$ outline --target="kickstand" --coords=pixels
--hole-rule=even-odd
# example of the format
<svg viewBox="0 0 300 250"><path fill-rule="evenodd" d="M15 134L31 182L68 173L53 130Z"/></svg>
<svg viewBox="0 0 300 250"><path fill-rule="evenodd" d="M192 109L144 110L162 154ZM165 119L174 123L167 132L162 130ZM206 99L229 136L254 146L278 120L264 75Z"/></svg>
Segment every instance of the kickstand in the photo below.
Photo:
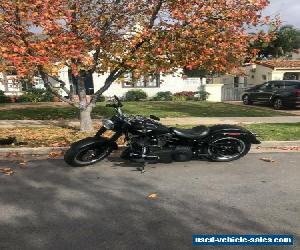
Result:
<svg viewBox="0 0 300 250"><path fill-rule="evenodd" d="M141 174L145 173L146 172L145 167L146 167L146 163L141 163L141 166L137 167L137 170L141 172Z"/></svg>

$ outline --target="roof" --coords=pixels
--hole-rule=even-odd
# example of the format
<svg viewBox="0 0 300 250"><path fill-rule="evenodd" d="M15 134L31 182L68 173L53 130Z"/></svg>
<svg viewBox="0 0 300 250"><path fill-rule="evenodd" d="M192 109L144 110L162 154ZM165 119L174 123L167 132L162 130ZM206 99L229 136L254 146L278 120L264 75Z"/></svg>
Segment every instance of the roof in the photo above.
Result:
<svg viewBox="0 0 300 250"><path fill-rule="evenodd" d="M256 63L259 65L260 65L273 69L299 69L300 71L300 60L265 60L267 61L261 61Z"/></svg>

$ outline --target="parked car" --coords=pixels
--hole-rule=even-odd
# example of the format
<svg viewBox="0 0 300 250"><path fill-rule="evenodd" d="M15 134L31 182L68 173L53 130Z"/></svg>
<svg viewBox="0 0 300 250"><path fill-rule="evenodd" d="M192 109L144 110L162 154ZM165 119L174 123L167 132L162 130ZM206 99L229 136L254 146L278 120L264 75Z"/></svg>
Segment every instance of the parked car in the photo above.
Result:
<svg viewBox="0 0 300 250"><path fill-rule="evenodd" d="M285 107L293 108L300 104L300 81L292 80L279 80L275 81L270 81L265 83L248 89L243 93L242 98L244 105L250 105L254 103L254 102L265 103L269 105L272 105L274 109L281 109Z"/></svg>

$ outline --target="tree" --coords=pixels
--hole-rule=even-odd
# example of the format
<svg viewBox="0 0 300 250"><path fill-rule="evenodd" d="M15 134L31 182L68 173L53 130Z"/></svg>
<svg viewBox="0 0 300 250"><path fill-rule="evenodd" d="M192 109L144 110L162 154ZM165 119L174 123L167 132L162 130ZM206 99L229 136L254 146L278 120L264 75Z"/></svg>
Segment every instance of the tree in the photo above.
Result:
<svg viewBox="0 0 300 250"><path fill-rule="evenodd" d="M249 39L258 39L257 35L251 35L246 32L248 26L257 25L264 23L260 15L263 8L268 5L268 0L112 0L9 0L0 2L0 39L1 45L0 56L4 59L0 68L8 68L12 67L17 70L19 77L32 76L38 73L42 78L46 87L62 100L80 109L81 130L92 130L91 112L96 103L97 98L107 90L113 82L117 80L126 72L131 71L135 77L147 74L170 74L181 68L193 69L202 68L208 71L219 72L229 71L241 63L248 52ZM92 97L90 102L87 101L84 80L87 76L94 73L102 74L106 72L110 72L103 86ZM73 79L78 89L79 103L73 102L74 90L67 87L66 83L58 79L58 72L63 67L70 67ZM59 81L61 88L68 94L69 98L61 97L52 85L53 80Z"/></svg>
<svg viewBox="0 0 300 250"><path fill-rule="evenodd" d="M271 43L266 43L262 42L257 46L261 48L261 54L265 56L269 56L270 55L276 58L286 55L294 50L300 48L300 30L296 28L291 25L287 25L280 27L280 28L274 35L274 39L269 42Z"/></svg>

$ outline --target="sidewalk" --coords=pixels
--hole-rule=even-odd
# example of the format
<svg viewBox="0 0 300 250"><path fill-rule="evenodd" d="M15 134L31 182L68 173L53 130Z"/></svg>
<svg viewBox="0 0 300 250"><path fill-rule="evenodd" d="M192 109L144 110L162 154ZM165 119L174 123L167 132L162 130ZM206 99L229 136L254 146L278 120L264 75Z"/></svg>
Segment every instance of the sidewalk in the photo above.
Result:
<svg viewBox="0 0 300 250"><path fill-rule="evenodd" d="M179 125L201 125L224 124L244 124L267 123L300 123L300 116L282 116L278 117L191 117L169 118L162 118L161 121L163 124L172 126ZM0 128L28 127L47 127L51 126L70 127L79 127L79 120L0 120ZM94 124L98 124L102 121L98 120L94 120Z"/></svg>
<svg viewBox="0 0 300 250"><path fill-rule="evenodd" d="M25 157L35 159L43 159L52 158L51 155L52 154L56 155L55 158L63 158L63 154L69 147L42 147L32 148L20 147L18 148L0 148L0 160L7 159L13 160L18 159ZM250 153L293 153L298 152L299 154L300 141L264 141L259 145L252 145ZM120 149L122 149L123 145L119 145Z"/></svg>

